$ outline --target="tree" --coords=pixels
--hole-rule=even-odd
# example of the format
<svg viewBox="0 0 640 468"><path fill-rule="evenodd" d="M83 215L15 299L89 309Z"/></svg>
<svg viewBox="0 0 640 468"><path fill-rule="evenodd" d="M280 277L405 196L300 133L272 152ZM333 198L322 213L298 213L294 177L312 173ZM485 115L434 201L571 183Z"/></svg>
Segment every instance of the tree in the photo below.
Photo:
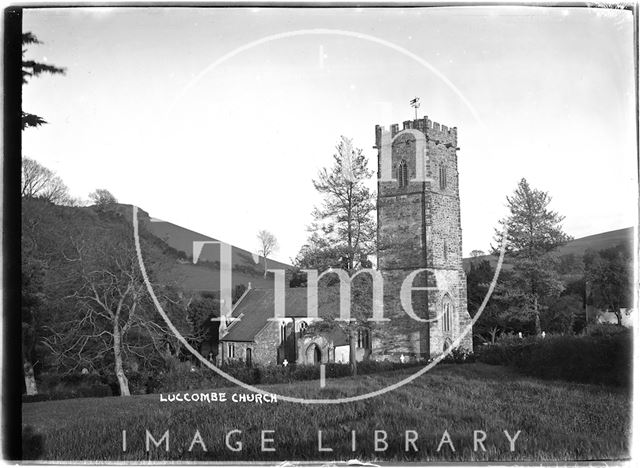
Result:
<svg viewBox="0 0 640 468"><path fill-rule="evenodd" d="M44 340L52 355L56 366L62 371L71 372L83 367L98 371L111 369L115 375L122 396L130 395L129 383L126 373L128 363L139 360L148 368L156 367L169 358L178 354L177 338L164 326L162 320L148 296L133 243L132 227L123 223L109 226L107 231L103 227L87 228L83 226L71 230L65 255L67 273L72 283L68 289L72 292L65 297L68 306L66 312L58 317L57 323L51 327L51 334ZM186 307L182 304L179 292L169 290L158 294L165 305L165 310L175 318L186 317ZM187 328L184 334L189 337L187 324L175 320L176 327ZM147 268L151 275L154 267L153 262L148 262ZM147 244L141 239L142 247Z"/></svg>
<svg viewBox="0 0 640 468"><path fill-rule="evenodd" d="M616 314L618 325L622 324L621 308L631 306L633 302L632 269L632 257L630 247L623 244L595 252L588 250L584 256L586 282L590 285L591 293L591 299L595 307L608 310Z"/></svg>
<svg viewBox="0 0 640 468"><path fill-rule="evenodd" d="M473 317L477 314L478 310L488 291L494 275L494 271L488 260L472 260L466 276L467 282L467 301L469 314ZM500 329L500 324L490 305L488 303L482 314L475 323L474 331L475 335L485 342L488 334L493 344Z"/></svg>
<svg viewBox="0 0 640 468"><path fill-rule="evenodd" d="M333 165L320 171L317 179L313 181L314 187L324 198L322 205L313 209L312 215L315 220L309 228L310 234L307 242L301 249L294 262L295 268L292 281L297 286L305 283L297 272L303 269L324 271L330 268L341 268L351 275L359 269L372 267L367 255L374 253L376 228L373 213L375 209L375 195L365 184L374 174L368 168L367 160L361 149L354 149L351 139L341 136L333 157ZM340 329L348 336L350 347L350 361L353 375L357 375L356 352L357 333L365 331L370 334L370 323L366 320L371 317L372 303L372 283L367 274L358 276L352 283L351 306L351 322L340 321L330 314L325 314L321 321L309 328L307 333L320 333L327 330ZM339 280L335 275L329 275L324 283L325 301L335 306L338 296L338 289L331 287ZM326 310L335 312L337 308L324 306ZM369 348L365 360L371 354Z"/></svg>
<svg viewBox="0 0 640 468"><path fill-rule="evenodd" d="M559 298L554 298L550 300L547 306L541 315L541 324L544 330L548 333L556 333L565 334L572 333L574 328L575 318L579 316L583 311L582 299L579 295L573 294L566 294L564 290L563 293Z"/></svg>
<svg viewBox="0 0 640 468"><path fill-rule="evenodd" d="M486 255L485 254L485 252L481 250L475 249L470 252L470 256L473 258Z"/></svg>
<svg viewBox="0 0 640 468"><path fill-rule="evenodd" d="M74 204L69 194L69 190L60 177L56 175L53 171L40 164L37 161L23 156L22 161L21 177L22 181L21 197L26 198L40 198L55 204L67 205Z"/></svg>
<svg viewBox="0 0 640 468"><path fill-rule="evenodd" d="M524 177L519 183L513 195L507 198L507 205L511 214L499 222L502 229L496 229L496 241L500 242L502 232L506 230L505 249L513 262L513 274L507 289L512 299L524 314L533 317L536 333L541 334L540 318L541 298L546 297L557 297L562 290L562 284L556 271L556 261L550 254L553 250L567 242L570 238L563 230L561 224L564 217L549 209L551 199L548 193L530 187Z"/></svg>
<svg viewBox="0 0 640 468"><path fill-rule="evenodd" d="M31 60L25 58L25 54L28 49L24 47L33 44L42 44L32 32L27 32L22 34L22 43L23 47L22 54L22 81L23 85L28 83L31 78L36 77L44 73L54 74L65 74L66 70L60 67ZM31 127L36 127L41 125L47 123L42 117L34 114L28 113L22 110L22 130Z"/></svg>
<svg viewBox="0 0 640 468"><path fill-rule="evenodd" d="M21 293L22 341L22 357L25 385L26 395L32 395L37 394L37 388L33 363L35 355L35 348L38 338L38 319L40 315L40 310L44 302L44 273L45 265L40 261L32 257L29 252L23 252L22 258Z"/></svg>
<svg viewBox="0 0 640 468"><path fill-rule="evenodd" d="M374 245L376 229L373 214L375 207L375 196L366 185L366 181L373 176L373 172L368 169L367 160L361 149L354 149L350 140L342 135L333 158L334 162L332 168L324 168L320 171L317 179L313 181L314 187L324 198L322 205L314 209L312 213L314 221L309 228L311 235L307 243L307 248L312 251L329 249L334 253L338 251L343 259L344 269L351 270L358 265L358 260L374 252Z"/></svg>
<svg viewBox="0 0 640 468"><path fill-rule="evenodd" d="M114 195L109 192L108 190L104 189L98 189L93 192L89 194L89 198L97 207L102 208L114 204L118 203L118 202Z"/></svg>
<svg viewBox="0 0 640 468"><path fill-rule="evenodd" d="M260 248L259 253L263 256L264 262L264 276L266 279L267 273L267 257L278 249L278 242L275 236L270 232L266 230L259 231L257 236L260 242Z"/></svg>

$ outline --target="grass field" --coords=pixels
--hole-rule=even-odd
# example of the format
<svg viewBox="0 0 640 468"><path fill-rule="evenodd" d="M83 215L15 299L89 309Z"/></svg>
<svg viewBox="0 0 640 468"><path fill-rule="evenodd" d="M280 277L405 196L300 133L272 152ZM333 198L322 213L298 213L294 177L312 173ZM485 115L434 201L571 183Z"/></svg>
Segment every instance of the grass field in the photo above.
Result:
<svg viewBox="0 0 640 468"><path fill-rule="evenodd" d="M283 402L258 404L225 402L197 403L160 402L160 395L67 400L23 404L23 446L25 459L65 460L198 460L203 461L284 460L342 460L393 461L606 460L628 458L631 402L628 391L617 388L538 380L518 375L503 367L477 363L462 365L439 365L432 371L397 390L369 400L337 405L305 405ZM274 393L313 398L333 398L369 392L395 382L412 371L404 370L382 374L330 380L322 390L317 382L301 382L294 385L263 386ZM163 446L145 451L145 432L147 428L157 441L169 429L169 452ZM374 451L375 430L386 430L387 451ZM474 430L486 432L485 450L474 451ZM225 444L225 434L235 429L243 432L230 435L230 445L242 441L242 450L234 453ZM264 437L275 440L265 444L276 452L261 452L261 434L262 430L275 430ZM405 451L405 431L416 431L418 440ZM521 431L512 453L504 429L512 436ZM197 429L207 450L197 443L188 451ZM318 447L318 430L321 430L323 448L331 447L333 452L319 452ZM446 443L436 450L446 430L456 452ZM248 393L244 389L230 387L223 390L229 399L232 393ZM127 452L122 452L122 430L127 430ZM356 431L356 450L352 451L352 431Z"/></svg>

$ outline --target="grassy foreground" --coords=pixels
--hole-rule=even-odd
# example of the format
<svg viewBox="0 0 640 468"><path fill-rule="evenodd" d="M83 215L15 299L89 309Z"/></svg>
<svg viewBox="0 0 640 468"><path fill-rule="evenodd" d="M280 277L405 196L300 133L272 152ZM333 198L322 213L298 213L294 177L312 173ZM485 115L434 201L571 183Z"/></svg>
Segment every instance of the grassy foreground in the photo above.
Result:
<svg viewBox="0 0 640 468"><path fill-rule="evenodd" d="M233 403L230 395L250 392L236 387L215 390L227 394L227 402L194 403L160 402L160 395L67 400L23 404L23 447L25 459L63 460L199 460L204 461L295 460L440 461L498 461L606 460L628 458L630 443L630 394L624 389L553 381L543 381L521 376L503 367L476 363L461 365L439 365L432 371L395 391L368 400L345 404L305 405L279 401L275 403ZM411 374L411 369L380 374L330 380L322 390L316 381L262 387L275 393L308 398L334 398L365 393L390 385ZM157 441L169 429L169 452L164 446L145 451L145 432L147 428ZM386 431L387 450L374 451L374 433L377 429ZM474 450L474 431L483 431L487 434L483 449ZM229 442L233 446L242 441L242 451L234 452L225 446L225 435L232 430L243 431L231 434ZM261 451L261 431L276 431L265 435L267 447L275 447L275 452ZM404 431L416 431L415 447L406 443ZM512 453L504 429L513 437L520 431ZM188 451L197 429L203 440ZM445 443L436 451L445 431L450 434L451 444ZM334 451L318 451L318 431L322 431L322 446ZM127 430L127 452L122 451L122 430ZM352 452L352 431L356 431L356 450Z"/></svg>

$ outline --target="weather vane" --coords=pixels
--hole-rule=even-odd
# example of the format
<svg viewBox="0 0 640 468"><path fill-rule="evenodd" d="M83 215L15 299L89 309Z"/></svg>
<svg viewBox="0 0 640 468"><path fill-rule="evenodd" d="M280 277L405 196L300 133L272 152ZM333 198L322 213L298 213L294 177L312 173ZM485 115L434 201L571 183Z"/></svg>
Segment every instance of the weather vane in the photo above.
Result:
<svg viewBox="0 0 640 468"><path fill-rule="evenodd" d="M420 98L418 97L416 97L410 101L410 105L415 108L415 120L417 120L418 119L417 114L417 110L420 106Z"/></svg>

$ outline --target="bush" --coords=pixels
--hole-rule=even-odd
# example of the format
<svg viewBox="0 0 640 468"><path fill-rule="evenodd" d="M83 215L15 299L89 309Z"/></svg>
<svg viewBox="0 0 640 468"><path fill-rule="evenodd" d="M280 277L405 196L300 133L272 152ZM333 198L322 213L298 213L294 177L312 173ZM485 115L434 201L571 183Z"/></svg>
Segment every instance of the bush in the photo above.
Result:
<svg viewBox="0 0 640 468"><path fill-rule="evenodd" d="M450 353L444 358L442 362L449 363L461 364L466 363L471 363L476 361L476 356L471 352L464 348L458 347L452 349Z"/></svg>
<svg viewBox="0 0 640 468"><path fill-rule="evenodd" d="M82 373L63 374L50 372L41 374L38 378L38 389L40 393L36 395L23 395L22 402L29 402L91 397L100 397L113 396L114 393L105 376L95 373L82 374Z"/></svg>
<svg viewBox="0 0 640 468"><path fill-rule="evenodd" d="M591 336L614 336L630 332L627 328L615 324L605 323L602 324L590 324L583 330L582 335Z"/></svg>
<svg viewBox="0 0 640 468"><path fill-rule="evenodd" d="M544 338L530 337L517 341L509 340L493 345L484 346L478 350L478 360L489 364L508 365L525 374L548 379L560 379L578 382L622 386L627 386L631 383L632 355L632 336L630 330L619 327L614 331L608 328L600 327L580 336L558 335Z"/></svg>
<svg viewBox="0 0 640 468"><path fill-rule="evenodd" d="M111 389L108 385L102 384L97 384L89 386L81 386L73 390L59 391L53 391L45 393L41 393L34 395L22 395L22 402L27 403L32 402L69 399L76 398L89 398L113 396Z"/></svg>

